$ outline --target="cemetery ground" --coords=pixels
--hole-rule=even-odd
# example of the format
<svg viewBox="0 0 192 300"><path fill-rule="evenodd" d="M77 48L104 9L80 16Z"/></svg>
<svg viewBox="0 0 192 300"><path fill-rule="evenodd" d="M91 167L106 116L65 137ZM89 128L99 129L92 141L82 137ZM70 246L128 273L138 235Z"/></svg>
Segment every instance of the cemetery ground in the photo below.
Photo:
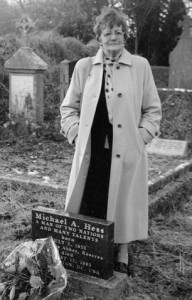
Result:
<svg viewBox="0 0 192 300"><path fill-rule="evenodd" d="M127 286L122 292L120 300L133 299L159 300L180 299L192 299L192 241L191 237L192 225L192 171L191 143L187 155L182 157L149 155L149 179L150 193L149 238L145 241L134 242L130 245L133 261L133 276L127 278ZM41 206L63 210L66 191L74 150L65 139L58 135L59 130L46 125L37 135L28 135L24 138L16 137L21 129L14 127L15 131L0 126L0 258L1 263L13 249L23 241L31 240L31 210L37 206ZM163 99L163 121L161 125L162 138L180 140L192 140L192 125L191 121L192 108L191 93L176 92L169 95L165 91L165 95L160 95ZM63 299L83 299L79 297L72 298L64 291Z"/></svg>
<svg viewBox="0 0 192 300"><path fill-rule="evenodd" d="M186 172L181 172L174 177L174 170L183 170L182 166L191 161L191 156L178 157L149 155L149 181L154 182L161 182L163 178L165 183L150 192L150 215L149 238L144 241L133 242L130 246L130 250L133 261L133 275L127 279L127 286L122 292L121 299L192 299L192 241L191 237L192 223L192 175L190 166ZM1 141L0 148L0 226L1 230L0 239L0 263L20 243L31 239L31 210L38 205L63 210L65 195L74 149L70 147L65 139L58 141L53 141L52 136L46 135L42 138L33 137L27 138L13 138ZM63 299L83 299L78 297L74 298L64 291Z"/></svg>

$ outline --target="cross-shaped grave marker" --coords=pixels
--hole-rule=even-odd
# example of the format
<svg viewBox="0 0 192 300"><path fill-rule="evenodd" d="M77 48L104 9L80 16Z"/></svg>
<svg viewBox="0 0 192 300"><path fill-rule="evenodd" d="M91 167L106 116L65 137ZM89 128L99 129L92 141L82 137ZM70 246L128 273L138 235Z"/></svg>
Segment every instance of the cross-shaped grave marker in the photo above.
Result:
<svg viewBox="0 0 192 300"><path fill-rule="evenodd" d="M22 39L23 45L24 46L28 46L29 43L28 38L28 33L32 31L35 27L35 22L33 22L31 18L27 14L23 14L22 18L17 22L16 26L21 32Z"/></svg>

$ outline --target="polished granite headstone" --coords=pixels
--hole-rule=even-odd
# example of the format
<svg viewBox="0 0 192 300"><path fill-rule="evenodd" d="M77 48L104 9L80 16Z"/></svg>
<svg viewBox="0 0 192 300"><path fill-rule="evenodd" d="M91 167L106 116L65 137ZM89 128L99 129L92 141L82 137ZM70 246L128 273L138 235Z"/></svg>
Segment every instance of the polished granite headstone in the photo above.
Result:
<svg viewBox="0 0 192 300"><path fill-rule="evenodd" d="M50 236L52 236L58 248L62 262L65 268L74 271L93 276L107 280L113 276L113 255L114 233L114 223L104 220L85 216L77 214L73 214L43 207L38 207L32 210L32 236L33 240Z"/></svg>

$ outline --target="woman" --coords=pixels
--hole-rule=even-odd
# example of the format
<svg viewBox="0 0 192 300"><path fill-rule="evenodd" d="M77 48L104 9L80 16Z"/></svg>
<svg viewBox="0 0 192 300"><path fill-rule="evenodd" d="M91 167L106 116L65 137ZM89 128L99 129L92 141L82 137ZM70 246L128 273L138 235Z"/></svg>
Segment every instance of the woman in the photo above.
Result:
<svg viewBox="0 0 192 300"><path fill-rule="evenodd" d="M114 240L118 245L117 270L126 274L128 266L128 245L130 241L143 239L147 238L148 228L148 201L147 158L145 146L152 138L159 136L159 125L161 117L161 106L150 67L146 59L129 53L125 50L124 45L127 35L127 25L123 15L115 9L109 7L98 17L94 30L101 47L95 57L82 59L76 64L68 91L61 107L61 131L68 139L70 143L76 145L75 153L69 183L66 200L66 211L83 214L113 221L115 225Z"/></svg>

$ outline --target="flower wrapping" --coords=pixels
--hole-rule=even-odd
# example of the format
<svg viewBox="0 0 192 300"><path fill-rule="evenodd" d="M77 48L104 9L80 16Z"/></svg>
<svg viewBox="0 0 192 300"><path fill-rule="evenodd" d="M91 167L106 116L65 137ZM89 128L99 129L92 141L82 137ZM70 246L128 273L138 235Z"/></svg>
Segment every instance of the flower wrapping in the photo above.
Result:
<svg viewBox="0 0 192 300"><path fill-rule="evenodd" d="M59 299L63 291L67 285L67 273L61 262L61 261L58 249L52 237L49 237L44 239L37 239L34 241L29 241L22 243L11 252L1 265L0 270L0 300L23 300L27 299L31 300L44 299L48 299L52 300Z"/></svg>

